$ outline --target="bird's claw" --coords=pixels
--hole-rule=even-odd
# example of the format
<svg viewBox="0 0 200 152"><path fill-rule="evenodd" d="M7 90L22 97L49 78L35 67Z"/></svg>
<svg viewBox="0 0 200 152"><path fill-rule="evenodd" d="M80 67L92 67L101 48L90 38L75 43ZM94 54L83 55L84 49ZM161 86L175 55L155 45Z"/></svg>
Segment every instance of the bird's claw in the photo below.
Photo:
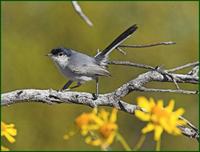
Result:
<svg viewBox="0 0 200 152"><path fill-rule="evenodd" d="M70 89L61 89L57 90L57 92L66 92L72 90Z"/></svg>
<svg viewBox="0 0 200 152"><path fill-rule="evenodd" d="M99 95L94 93L92 93L93 99L94 100L96 100L97 99Z"/></svg>

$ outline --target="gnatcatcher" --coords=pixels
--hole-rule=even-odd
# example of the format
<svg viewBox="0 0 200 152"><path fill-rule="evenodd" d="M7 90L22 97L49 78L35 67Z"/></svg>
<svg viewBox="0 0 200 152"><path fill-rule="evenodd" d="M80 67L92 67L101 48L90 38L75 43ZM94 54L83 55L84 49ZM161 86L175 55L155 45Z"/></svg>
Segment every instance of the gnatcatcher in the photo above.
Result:
<svg viewBox="0 0 200 152"><path fill-rule="evenodd" d="M94 80L96 80L96 95L97 97L99 92L98 88L98 84L99 76L110 76L110 73L106 69L108 62L108 55L115 49L123 42L128 38L136 31L137 27L136 23L130 27L117 37L111 44L106 47L103 51L99 52L93 57L87 55L68 48L62 48L64 47L52 49L50 53L48 54L54 62L63 75L71 79L63 86L62 90L68 89L67 88L75 81L77 82L77 86L71 87L71 89L78 87L82 84L87 81Z"/></svg>

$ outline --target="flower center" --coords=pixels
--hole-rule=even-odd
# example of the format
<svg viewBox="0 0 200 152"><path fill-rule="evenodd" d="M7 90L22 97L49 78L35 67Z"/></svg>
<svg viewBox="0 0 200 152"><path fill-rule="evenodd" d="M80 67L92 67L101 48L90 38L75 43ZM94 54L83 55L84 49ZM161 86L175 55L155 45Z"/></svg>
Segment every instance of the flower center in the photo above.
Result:
<svg viewBox="0 0 200 152"><path fill-rule="evenodd" d="M88 124L90 120L90 115L85 113L83 114L77 118L76 118L75 122L80 129L81 127Z"/></svg>
<svg viewBox="0 0 200 152"><path fill-rule="evenodd" d="M154 108L153 106L152 113L157 115L161 117L168 117L169 115L169 113L163 108L161 108L157 106L155 106Z"/></svg>
<svg viewBox="0 0 200 152"><path fill-rule="evenodd" d="M109 123L105 123L102 127L101 125L100 130L101 135L105 138L108 138L115 130L116 132L117 126L115 123L107 122Z"/></svg>

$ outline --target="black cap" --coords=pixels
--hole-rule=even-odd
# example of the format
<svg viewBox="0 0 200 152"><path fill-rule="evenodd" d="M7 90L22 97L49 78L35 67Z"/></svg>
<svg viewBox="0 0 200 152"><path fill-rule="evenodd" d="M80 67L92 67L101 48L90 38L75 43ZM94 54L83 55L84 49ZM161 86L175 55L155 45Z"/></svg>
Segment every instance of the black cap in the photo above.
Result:
<svg viewBox="0 0 200 152"><path fill-rule="evenodd" d="M70 56L71 56L71 52L72 54L71 49L60 47L61 48L56 48L51 50L51 54L56 56L62 53L65 55Z"/></svg>

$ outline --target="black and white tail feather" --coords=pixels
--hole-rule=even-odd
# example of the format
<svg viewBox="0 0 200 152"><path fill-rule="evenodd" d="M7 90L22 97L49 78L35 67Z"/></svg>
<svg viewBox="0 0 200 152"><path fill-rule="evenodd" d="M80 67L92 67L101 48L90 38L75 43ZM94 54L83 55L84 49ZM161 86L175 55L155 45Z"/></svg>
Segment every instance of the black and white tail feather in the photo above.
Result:
<svg viewBox="0 0 200 152"><path fill-rule="evenodd" d="M108 59L108 55L122 43L132 35L137 29L138 28L136 24L134 24L121 34L109 45L102 51L97 53L95 57L95 59L102 65L104 65L105 63L105 66Z"/></svg>

